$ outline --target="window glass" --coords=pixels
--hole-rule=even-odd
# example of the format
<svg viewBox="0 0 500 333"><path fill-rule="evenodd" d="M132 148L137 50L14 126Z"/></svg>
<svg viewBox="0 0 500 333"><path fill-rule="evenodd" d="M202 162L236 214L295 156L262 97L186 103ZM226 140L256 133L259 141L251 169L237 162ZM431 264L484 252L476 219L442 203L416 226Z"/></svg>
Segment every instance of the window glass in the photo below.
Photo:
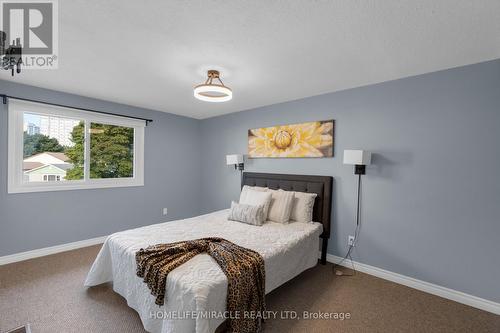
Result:
<svg viewBox="0 0 500 333"><path fill-rule="evenodd" d="M33 182L54 181L59 178L62 181L83 179L83 167L84 151L74 151L74 147L79 143L83 142L83 130L84 122L77 119L55 116L50 116L24 112L23 117L23 181L28 182Z"/></svg>
<svg viewBox="0 0 500 333"><path fill-rule="evenodd" d="M129 178L134 176L134 128L96 123L91 123L90 130L90 178L94 179L99 178Z"/></svg>
<svg viewBox="0 0 500 333"><path fill-rule="evenodd" d="M10 98L8 106L8 193L36 192L132 186L144 186L144 140L145 122L142 120L65 107L18 100Z"/></svg>

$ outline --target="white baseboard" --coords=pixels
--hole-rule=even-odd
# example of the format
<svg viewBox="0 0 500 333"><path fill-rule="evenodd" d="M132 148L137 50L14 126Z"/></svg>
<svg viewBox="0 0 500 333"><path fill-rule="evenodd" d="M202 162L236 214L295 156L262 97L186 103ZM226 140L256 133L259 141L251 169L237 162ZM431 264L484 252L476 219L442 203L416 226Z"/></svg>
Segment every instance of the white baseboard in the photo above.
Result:
<svg viewBox="0 0 500 333"><path fill-rule="evenodd" d="M351 268L354 263L354 268L358 271L400 284L425 292L476 308L496 314L500 316L500 303L498 303L458 291L413 278L396 273L372 266L354 261L346 260L341 265L350 268ZM331 254L327 254L327 261L331 263L338 264L343 258Z"/></svg>
<svg viewBox="0 0 500 333"><path fill-rule="evenodd" d="M35 258L57 253L63 252L76 249L90 246L98 244L103 243L107 236L102 236L104 237L99 237L85 240L48 247L30 251L23 252L6 256L0 257L0 265L3 265Z"/></svg>

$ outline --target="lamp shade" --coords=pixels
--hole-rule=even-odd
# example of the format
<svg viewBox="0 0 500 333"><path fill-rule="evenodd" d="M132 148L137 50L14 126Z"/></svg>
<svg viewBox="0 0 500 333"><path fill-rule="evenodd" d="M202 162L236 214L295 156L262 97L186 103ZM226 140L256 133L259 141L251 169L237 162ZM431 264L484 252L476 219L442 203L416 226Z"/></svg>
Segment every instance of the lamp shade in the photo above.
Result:
<svg viewBox="0 0 500 333"><path fill-rule="evenodd" d="M344 150L344 154L343 161L344 164L359 165L369 165L371 161L371 153L363 150Z"/></svg>
<svg viewBox="0 0 500 333"><path fill-rule="evenodd" d="M243 157L243 155L237 154L234 154L230 155L226 155L226 161L227 165L234 165L241 164L244 162Z"/></svg>

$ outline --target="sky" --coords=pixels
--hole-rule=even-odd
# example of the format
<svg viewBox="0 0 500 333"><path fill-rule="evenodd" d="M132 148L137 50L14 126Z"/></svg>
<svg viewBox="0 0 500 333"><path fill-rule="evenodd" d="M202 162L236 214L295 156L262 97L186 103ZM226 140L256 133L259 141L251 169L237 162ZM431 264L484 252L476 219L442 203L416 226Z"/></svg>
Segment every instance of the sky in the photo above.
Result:
<svg viewBox="0 0 500 333"><path fill-rule="evenodd" d="M27 123L31 123L39 127L40 125L40 116L38 115L26 113L24 113L24 122Z"/></svg>

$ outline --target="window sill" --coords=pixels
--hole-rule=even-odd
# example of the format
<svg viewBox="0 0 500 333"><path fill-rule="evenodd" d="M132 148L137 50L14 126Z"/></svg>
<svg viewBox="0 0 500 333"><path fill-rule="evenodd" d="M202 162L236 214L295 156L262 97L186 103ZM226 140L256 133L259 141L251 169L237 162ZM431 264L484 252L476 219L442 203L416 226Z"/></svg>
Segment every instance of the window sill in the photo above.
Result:
<svg viewBox="0 0 500 333"><path fill-rule="evenodd" d="M112 188L129 187L137 187L144 186L144 182L140 181L132 180L120 181L116 180L111 181L107 180L99 181L94 181L85 183L75 184L56 184L47 185L43 184L23 185L18 185L10 184L8 190L8 194L24 193L41 192L60 191L73 190L96 189Z"/></svg>

